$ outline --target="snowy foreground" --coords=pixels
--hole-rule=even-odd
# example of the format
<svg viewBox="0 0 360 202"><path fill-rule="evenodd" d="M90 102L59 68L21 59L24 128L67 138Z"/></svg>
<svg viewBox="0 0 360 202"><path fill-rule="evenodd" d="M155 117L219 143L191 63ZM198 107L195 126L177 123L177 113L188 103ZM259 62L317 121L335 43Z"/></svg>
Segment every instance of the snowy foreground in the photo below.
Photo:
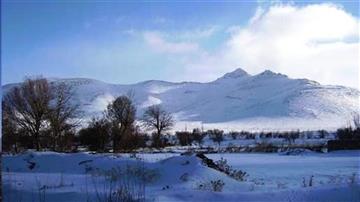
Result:
<svg viewBox="0 0 360 202"><path fill-rule="evenodd" d="M360 201L360 182L359 177L360 157L360 151L340 151L322 154L307 152L294 155L255 153L209 154L205 155L212 160L226 159L229 165L247 173L244 181L236 180L223 173L205 165L202 160L194 155L182 155L175 153L145 154L121 154L117 155L109 154L89 154L85 153L63 154L48 152L39 153L31 152L13 156L3 155L2 166L4 201L109 201L109 197L114 201L118 201L115 196L138 198L148 201ZM224 186L215 192L210 183L219 180Z"/></svg>

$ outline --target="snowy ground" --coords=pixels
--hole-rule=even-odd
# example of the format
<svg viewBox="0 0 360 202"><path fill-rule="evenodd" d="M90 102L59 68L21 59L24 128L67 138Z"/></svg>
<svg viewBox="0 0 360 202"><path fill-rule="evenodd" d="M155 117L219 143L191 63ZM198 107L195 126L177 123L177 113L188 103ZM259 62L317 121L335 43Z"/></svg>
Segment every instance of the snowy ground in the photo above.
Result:
<svg viewBox="0 0 360 202"><path fill-rule="evenodd" d="M26 153L14 156L3 156L3 163L2 168L4 201L105 201L109 188L130 187L133 193L137 193L148 201L360 201L360 182L359 184L360 151L342 151L324 154L308 152L295 155L253 153L229 154L206 154L210 158L216 160L223 158L234 168L246 171L248 175L245 181L237 181L218 171L204 165L199 158L192 156L181 156L176 153L142 154L133 155L127 154L114 155L110 154L88 154L84 153L70 154L62 154L50 152L38 153ZM214 192L209 185L211 180L221 180L225 183L222 192ZM312 186L308 186L311 175L313 180ZM138 173L143 173L141 180L137 177Z"/></svg>
<svg viewBox="0 0 360 202"><path fill-rule="evenodd" d="M307 153L297 155L265 154L207 154L208 157L215 160L222 158L226 159L229 164L235 168L246 171L249 175L248 180L255 183L255 190L273 190L292 188L302 188L304 178L307 183L313 175L313 186L317 187L321 187L324 185L337 185L346 184L353 175L359 176L359 153L343 152L332 152L327 154Z"/></svg>

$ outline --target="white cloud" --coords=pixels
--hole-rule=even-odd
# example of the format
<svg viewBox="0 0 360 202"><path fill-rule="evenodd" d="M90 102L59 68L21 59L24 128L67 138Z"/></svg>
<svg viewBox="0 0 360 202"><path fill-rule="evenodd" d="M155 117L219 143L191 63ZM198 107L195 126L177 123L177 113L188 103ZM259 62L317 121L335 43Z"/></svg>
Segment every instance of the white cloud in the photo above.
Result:
<svg viewBox="0 0 360 202"><path fill-rule="evenodd" d="M144 34L144 38L147 44L154 50L163 53L190 53L195 52L199 50L198 44L194 43L186 42L171 42L165 39L164 38L160 33L154 32L145 32Z"/></svg>
<svg viewBox="0 0 360 202"><path fill-rule="evenodd" d="M199 80L206 81L217 78L221 74L230 71L235 68L241 67L253 74L260 72L267 69L287 74L292 77L297 78L307 78L315 80L325 84L337 84L355 87L358 87L359 47L359 19L346 12L340 7L333 4L313 4L302 7L297 7L293 5L274 5L265 10L263 8L259 8L246 26L236 26L229 28L230 38L214 54L207 53L198 48L194 48L199 56L192 60L186 62L184 79ZM193 75L197 76L195 79Z"/></svg>

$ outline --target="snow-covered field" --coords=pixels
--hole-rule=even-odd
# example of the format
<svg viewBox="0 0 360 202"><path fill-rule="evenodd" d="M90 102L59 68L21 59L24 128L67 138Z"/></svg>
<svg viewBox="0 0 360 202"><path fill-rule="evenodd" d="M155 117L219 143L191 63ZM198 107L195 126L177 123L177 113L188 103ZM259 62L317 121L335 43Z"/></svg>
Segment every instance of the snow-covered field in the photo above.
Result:
<svg viewBox="0 0 360 202"><path fill-rule="evenodd" d="M360 157L360 151L342 151L322 154L320 153L306 152L294 155L256 153L218 154L206 154L208 158L216 160L223 158L235 169L245 171L249 174L244 181L238 181L221 172L206 166L201 159L193 155L181 155L177 153L140 154L133 155L129 154L89 154L85 153L63 154L48 152L37 153L29 152L15 156L7 155L2 157L2 169L4 201L108 201L110 195L114 200L120 192L123 196L129 193L147 201L360 201L360 182L359 177ZM221 191L214 191L211 181L221 180L224 184ZM110 191L115 194L109 195Z"/></svg>
<svg viewBox="0 0 360 202"><path fill-rule="evenodd" d="M294 188L299 188L303 187L303 180L308 181L313 175L313 186L317 187L321 187L324 185L338 185L345 184L355 174L358 178L359 170L359 153L343 152L333 152L325 154L308 152L298 155L285 155L273 153L271 154L208 154L207 156L212 159L216 160L223 158L227 160L229 164L235 168L246 171L249 175L248 179L256 185L254 189L259 190L272 190Z"/></svg>

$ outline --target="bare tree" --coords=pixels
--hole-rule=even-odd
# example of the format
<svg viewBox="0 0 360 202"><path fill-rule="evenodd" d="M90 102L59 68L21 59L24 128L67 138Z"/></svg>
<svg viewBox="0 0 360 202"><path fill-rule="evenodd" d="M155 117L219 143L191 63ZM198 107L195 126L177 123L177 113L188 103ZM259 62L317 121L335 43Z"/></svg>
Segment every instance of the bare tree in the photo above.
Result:
<svg viewBox="0 0 360 202"><path fill-rule="evenodd" d="M9 111L13 114L9 117L12 117L14 122L21 128L28 133L33 137L33 144L35 144L36 150L39 151L41 146L40 143L40 131L45 123L46 115L48 111L48 105L51 99L51 95L49 85L46 79L42 78L37 78L35 79L27 79L22 83L20 87L14 87L8 92L4 98L4 101L13 109Z"/></svg>
<svg viewBox="0 0 360 202"><path fill-rule="evenodd" d="M106 115L108 119L112 124L112 132L113 148L114 152L119 150L119 143L122 137L123 136L130 135L132 134L130 134L134 127L135 116L136 114L136 109L130 97L128 96L120 96L107 106Z"/></svg>
<svg viewBox="0 0 360 202"><path fill-rule="evenodd" d="M79 113L79 105L70 102L73 96L73 92L71 86L70 86L63 82L55 84L52 87L52 99L50 103L47 115L47 118L50 124L51 142L54 151L58 146L61 151L63 149L61 145L62 139L65 134L77 126L79 121L77 120Z"/></svg>
<svg viewBox="0 0 360 202"><path fill-rule="evenodd" d="M221 142L224 140L223 133L225 133L221 130L215 129L213 130L208 130L208 133L210 138L213 142L217 142L219 147L220 150L220 146Z"/></svg>
<svg viewBox="0 0 360 202"><path fill-rule="evenodd" d="M155 105L148 107L144 113L143 118L142 120L145 127L156 130L158 136L160 136L162 132L171 129L171 128L174 124L174 122L173 118L171 114L162 109L160 105Z"/></svg>

